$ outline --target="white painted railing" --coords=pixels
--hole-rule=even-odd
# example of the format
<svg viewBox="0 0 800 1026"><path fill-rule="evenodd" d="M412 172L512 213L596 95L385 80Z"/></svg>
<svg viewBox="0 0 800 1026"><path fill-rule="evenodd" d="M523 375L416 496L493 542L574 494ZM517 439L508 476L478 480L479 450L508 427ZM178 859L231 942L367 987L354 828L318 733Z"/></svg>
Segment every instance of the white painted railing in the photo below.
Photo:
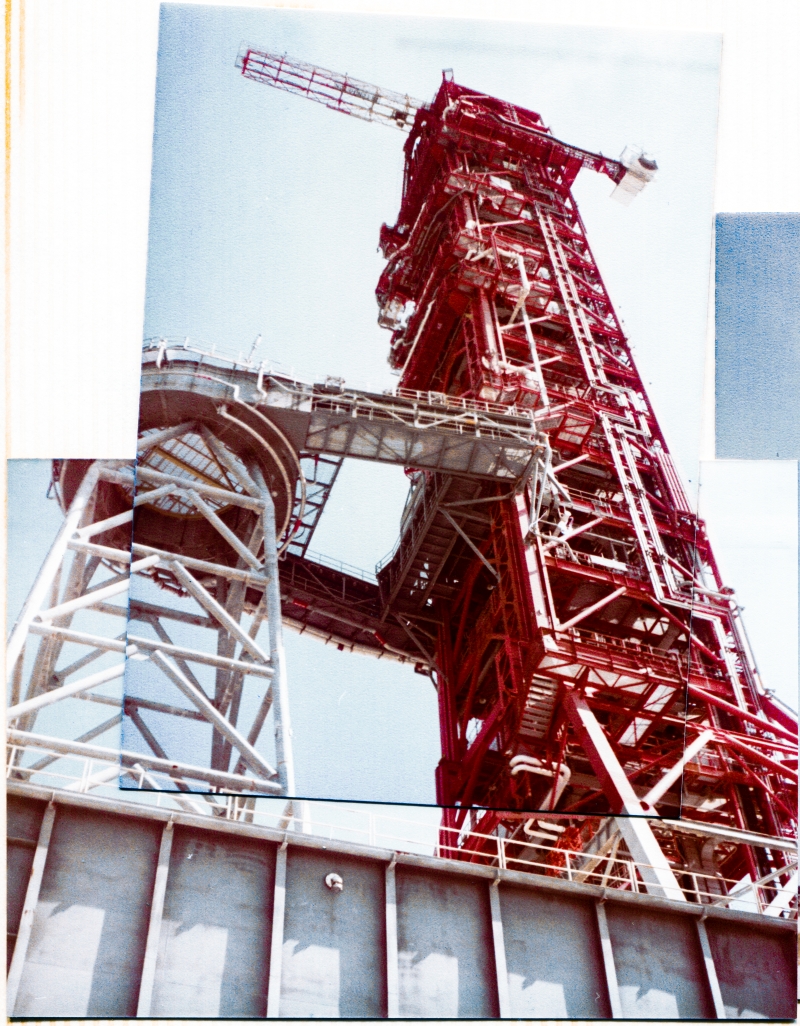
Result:
<svg viewBox="0 0 800 1026"><path fill-rule="evenodd" d="M120 801L141 802L193 814L217 817L375 847L473 862L503 869L531 872L573 882L592 884L615 890L644 891L643 872L649 867L620 852L609 833L609 844L595 852L558 847L558 838L569 817L533 815L528 824L545 822L549 829L530 828L518 837L502 837L462 828L441 830L437 808L417 809L417 819L398 814L392 807L313 802L286 803L285 799L158 790L158 783L149 771L139 766L122 768L123 780L115 763L53 752L53 763L37 770L47 750L9 744L8 778L59 790L87 793ZM797 860L758 881L739 881L677 865L672 866L686 901L727 907L766 915L797 919ZM790 876L782 888L780 877Z"/></svg>

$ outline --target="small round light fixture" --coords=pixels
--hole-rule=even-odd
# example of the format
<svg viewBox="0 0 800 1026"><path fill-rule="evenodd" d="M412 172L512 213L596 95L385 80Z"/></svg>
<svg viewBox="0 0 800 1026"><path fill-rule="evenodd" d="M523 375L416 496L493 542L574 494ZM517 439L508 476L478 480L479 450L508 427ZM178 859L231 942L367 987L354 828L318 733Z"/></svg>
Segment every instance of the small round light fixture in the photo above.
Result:
<svg viewBox="0 0 800 1026"><path fill-rule="evenodd" d="M325 884L331 891L342 892L343 890L343 879L338 873L329 873L325 878Z"/></svg>

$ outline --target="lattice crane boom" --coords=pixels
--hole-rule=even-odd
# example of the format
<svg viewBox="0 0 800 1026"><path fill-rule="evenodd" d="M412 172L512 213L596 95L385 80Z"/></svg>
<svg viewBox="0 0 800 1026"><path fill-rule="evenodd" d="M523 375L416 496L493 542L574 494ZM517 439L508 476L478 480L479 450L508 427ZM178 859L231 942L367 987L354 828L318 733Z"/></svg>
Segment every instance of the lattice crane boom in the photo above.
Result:
<svg viewBox="0 0 800 1026"><path fill-rule="evenodd" d="M259 50L246 46L240 50L236 63L243 76L284 91L301 95L331 108L364 120L378 123L409 131L418 110L426 104L406 94L400 94L318 66L281 55Z"/></svg>
<svg viewBox="0 0 800 1026"><path fill-rule="evenodd" d="M237 56L236 64L243 76L284 91L307 97L330 108L364 120L387 125L409 133L420 110L428 111L431 105L406 94L398 93L310 63L244 45ZM657 163L635 147L627 147L618 161L556 140L542 124L516 123L519 130L546 138L548 145L561 156L578 162L578 166L606 174L618 187L612 195L626 206L656 174ZM514 118L518 109L507 104L508 110L494 112L499 124L505 121L504 113Z"/></svg>

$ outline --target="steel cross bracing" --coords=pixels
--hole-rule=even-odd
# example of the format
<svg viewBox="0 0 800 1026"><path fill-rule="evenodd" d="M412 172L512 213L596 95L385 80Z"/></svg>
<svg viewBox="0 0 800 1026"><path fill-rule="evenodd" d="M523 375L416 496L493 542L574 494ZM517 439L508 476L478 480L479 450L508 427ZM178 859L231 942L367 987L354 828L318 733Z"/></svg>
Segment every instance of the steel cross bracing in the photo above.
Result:
<svg viewBox="0 0 800 1026"><path fill-rule="evenodd" d="M678 835L666 845L641 818L649 812L785 838L796 836L797 719L770 697L759 680L730 590L723 587L702 523L693 515L592 255L570 188L582 163L548 136L537 115L445 81L431 106L419 112L406 147L404 196L396 225L381 230L386 266L377 289L381 323L393 331L390 362L401 372L401 385L531 409L548 438L521 494L485 483L454 496L446 475L419 472L396 555L380 572L386 623L397 617L425 643L438 685L443 756L436 783L446 836L466 827L520 837L521 823L502 814L508 808L618 814L625 847L652 870L644 885L658 894L675 894L677 868L701 857ZM779 891L792 877L784 852L721 842L704 851L706 870L758 880L770 877ZM465 840L464 858L482 846Z"/></svg>
<svg viewBox="0 0 800 1026"><path fill-rule="evenodd" d="M8 642L10 776L44 786L67 779L71 789L93 790L121 779L121 786L173 791L177 806L222 816L224 808L213 792L295 796L286 670L281 639L282 622L339 646L414 663L427 673L431 666L402 622L384 624L377 580L306 557L313 531L344 455L406 465L410 460L472 482L502 480L511 491L522 486L542 446L534 416L485 403L415 392L379 395L345 388L340 381L311 385L269 373L266 368L213 357L185 341L175 346L162 338L144 347L138 461L55 461L53 475L66 518ZM70 775L76 764L85 767L76 782Z"/></svg>
<svg viewBox="0 0 800 1026"><path fill-rule="evenodd" d="M104 460L73 468L72 494L63 524L8 642L8 672L12 682L8 738L12 747L9 768L12 778L41 782L63 773L73 760L84 760L88 768L80 787L86 791L120 778L122 786L292 795L295 790L281 624L273 502L267 489L250 478L240 490L210 479L170 479L147 467L148 458L159 449L175 457L199 449L200 437L185 425L183 431L148 432L140 441L140 466ZM156 504L189 510L191 515L207 518L240 557L234 566L194 559L184 554L130 542L130 527L136 511ZM166 752L159 738L167 717L210 727L213 748L207 763L194 752ZM199 612L186 612L172 602L152 603L136 595L157 580L194 597ZM228 505L255 513L253 532L246 546L221 521L216 511ZM121 680L144 665L158 677L157 698L138 694L130 679L123 699ZM236 715L246 682L254 683L261 699L245 737ZM216 653L205 644L173 638L169 633L188 624L216 634ZM263 754L259 738L271 708L274 730L274 762ZM248 630L242 619L247 588L260 596ZM65 725L100 718L78 737L64 736ZM123 715L140 736L138 745L127 731L120 751L118 728ZM98 707L96 716L67 707L76 700ZM179 806L202 811L203 802L177 798ZM213 698L209 699L202 674L216 682ZM258 640L258 629L266 618L267 643ZM52 712L43 730L37 730L37 717ZM205 455L221 451L211 437ZM111 747L92 743L111 734Z"/></svg>

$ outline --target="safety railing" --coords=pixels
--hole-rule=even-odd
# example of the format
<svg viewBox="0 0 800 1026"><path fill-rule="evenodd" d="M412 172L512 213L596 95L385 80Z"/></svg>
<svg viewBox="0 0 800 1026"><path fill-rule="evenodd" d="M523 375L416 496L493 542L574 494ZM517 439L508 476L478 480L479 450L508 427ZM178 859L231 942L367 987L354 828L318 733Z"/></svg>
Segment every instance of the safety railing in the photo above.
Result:
<svg viewBox="0 0 800 1026"><path fill-rule="evenodd" d="M376 573L363 568L353 566L344 562L309 549L305 554L306 561L312 564L318 564L322 566L336 571L344 575L357 578L363 581L373 584L377 583Z"/></svg>
<svg viewBox="0 0 800 1026"><path fill-rule="evenodd" d="M90 794L123 802L139 802L200 815L308 834L322 838L473 863L503 870L517 870L580 884L591 884L614 890L642 893L646 890L644 879L653 867L635 860L620 847L619 835L611 831L598 851L574 849L559 840L565 830L558 817L548 814L541 829L542 817L531 816L517 837L439 825L440 810L434 807L419 810L420 818L411 819L380 808L312 801L289 803L284 799L227 794L153 789L159 785L144 767L119 767L118 763L53 752L46 766L47 750L10 744L8 752L19 756L9 762L7 777L51 789ZM760 880L736 880L673 863L672 869L683 899L692 903L797 919L796 859ZM26 753L37 761L24 766ZM782 886L781 876L793 878Z"/></svg>

